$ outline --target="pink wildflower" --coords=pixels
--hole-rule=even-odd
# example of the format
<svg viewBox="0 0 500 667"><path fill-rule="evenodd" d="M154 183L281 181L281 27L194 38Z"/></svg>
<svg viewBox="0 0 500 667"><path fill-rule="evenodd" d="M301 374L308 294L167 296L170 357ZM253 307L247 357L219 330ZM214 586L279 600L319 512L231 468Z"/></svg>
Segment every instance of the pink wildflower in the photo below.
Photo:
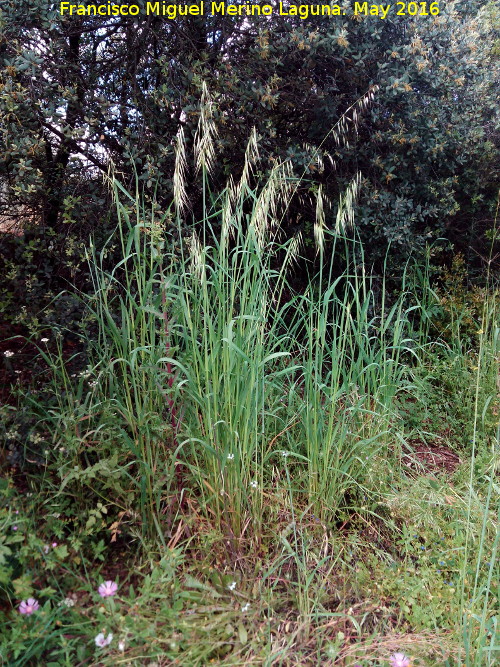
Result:
<svg viewBox="0 0 500 667"><path fill-rule="evenodd" d="M104 598L107 597L114 596L118 590L118 586L115 582L111 581L106 581L98 586L98 592L100 596Z"/></svg>
<svg viewBox="0 0 500 667"><path fill-rule="evenodd" d="M57 542L53 542L51 546L53 547L51 548L55 548L59 545L58 544Z"/></svg>
<svg viewBox="0 0 500 667"><path fill-rule="evenodd" d="M390 656L389 660L391 664L391 667L411 667L411 663L410 659L404 653L398 652Z"/></svg>
<svg viewBox="0 0 500 667"><path fill-rule="evenodd" d="M19 606L19 613L26 615L30 615L39 609L39 604L37 600L33 598L30 598L25 601L22 601Z"/></svg>

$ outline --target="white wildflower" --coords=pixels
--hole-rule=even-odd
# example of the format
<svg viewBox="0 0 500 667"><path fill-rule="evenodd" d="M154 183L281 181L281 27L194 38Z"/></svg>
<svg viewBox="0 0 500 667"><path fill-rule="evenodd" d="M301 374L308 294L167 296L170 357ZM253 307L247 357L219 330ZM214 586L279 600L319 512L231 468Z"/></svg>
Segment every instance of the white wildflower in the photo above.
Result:
<svg viewBox="0 0 500 667"><path fill-rule="evenodd" d="M95 638L95 645L102 648L110 644L113 638L113 637L112 633L109 633L106 638L103 633L99 633Z"/></svg>
<svg viewBox="0 0 500 667"><path fill-rule="evenodd" d="M59 602L59 606L64 606L70 608L76 605L74 604L76 603L74 599L70 597L66 597L65 599ZM97 643L97 636L96 638L96 645Z"/></svg>

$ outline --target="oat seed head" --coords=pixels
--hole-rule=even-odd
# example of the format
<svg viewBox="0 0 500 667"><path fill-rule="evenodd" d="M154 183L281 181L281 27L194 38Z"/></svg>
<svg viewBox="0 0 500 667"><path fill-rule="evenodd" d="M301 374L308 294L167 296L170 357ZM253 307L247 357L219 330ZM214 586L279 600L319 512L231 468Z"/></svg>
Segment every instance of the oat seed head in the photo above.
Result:
<svg viewBox="0 0 500 667"><path fill-rule="evenodd" d="M354 204L358 195L361 183L361 175L359 171L349 185L344 196L339 198L339 204L336 221L336 233L342 232L348 228L353 226L354 220Z"/></svg>
<svg viewBox="0 0 500 667"><path fill-rule="evenodd" d="M201 243L197 234L194 230L192 234L187 240L187 245L191 261L191 272L199 278L201 282L205 282L206 270L204 258L204 254Z"/></svg>
<svg viewBox="0 0 500 667"><path fill-rule="evenodd" d="M173 180L174 198L174 202L177 213L180 216L184 210L188 207L188 199L185 187L187 166L185 147L184 129L181 127L176 135L175 154L175 164Z"/></svg>
<svg viewBox="0 0 500 667"><path fill-rule="evenodd" d="M200 116L194 142L194 151L196 170L198 173L202 168L207 174L211 174L214 166L216 156L215 151L215 140L217 136L217 130L213 116L213 102L205 82L203 82Z"/></svg>
<svg viewBox="0 0 500 667"><path fill-rule="evenodd" d="M253 168L259 158L257 135L256 127L253 127L247 145L245 153L244 165L241 178L238 187L238 194L245 196L249 183L250 177L253 172Z"/></svg>
<svg viewBox="0 0 500 667"><path fill-rule="evenodd" d="M326 224L325 222L324 205L324 199L322 190L322 186L320 183L318 190L316 200L316 213L313 231L317 250L322 254L324 250L324 240Z"/></svg>

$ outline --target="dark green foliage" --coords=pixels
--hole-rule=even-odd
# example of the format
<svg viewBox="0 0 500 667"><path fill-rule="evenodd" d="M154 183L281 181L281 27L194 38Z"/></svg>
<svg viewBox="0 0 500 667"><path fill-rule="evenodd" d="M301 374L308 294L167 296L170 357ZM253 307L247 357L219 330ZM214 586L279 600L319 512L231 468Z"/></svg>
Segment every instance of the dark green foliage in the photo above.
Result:
<svg viewBox="0 0 500 667"><path fill-rule="evenodd" d="M0 138L0 216L31 216L44 225L36 230L43 238L49 228L86 239L90 230L100 227L107 196L99 171L108 169L109 160L131 179L135 170L143 187L152 192L159 181L163 206L171 199L175 135L182 126L190 149L199 118L202 83L206 82L214 101L214 117L217 127L215 181L221 184L240 171L251 125L257 126L263 169L290 157L297 175L306 175L287 224L307 230L315 215L312 193L320 183L331 202L359 169L363 179L357 217L358 228L379 268L390 243L396 267L403 264L410 253L441 237L484 254L486 228L491 227L498 152L498 112L495 89L498 67L498 10L488 1L442 3L439 17L425 16L353 17L351 4L346 17L253 17L249 20L222 15L170 20L156 16L132 18L60 16L55 5L44 0L25 3L12 0L4 4L2 16L0 111L3 120ZM374 103L354 122L325 138L342 113L374 84L380 87ZM188 190L196 220L199 199L193 167L188 175Z"/></svg>

